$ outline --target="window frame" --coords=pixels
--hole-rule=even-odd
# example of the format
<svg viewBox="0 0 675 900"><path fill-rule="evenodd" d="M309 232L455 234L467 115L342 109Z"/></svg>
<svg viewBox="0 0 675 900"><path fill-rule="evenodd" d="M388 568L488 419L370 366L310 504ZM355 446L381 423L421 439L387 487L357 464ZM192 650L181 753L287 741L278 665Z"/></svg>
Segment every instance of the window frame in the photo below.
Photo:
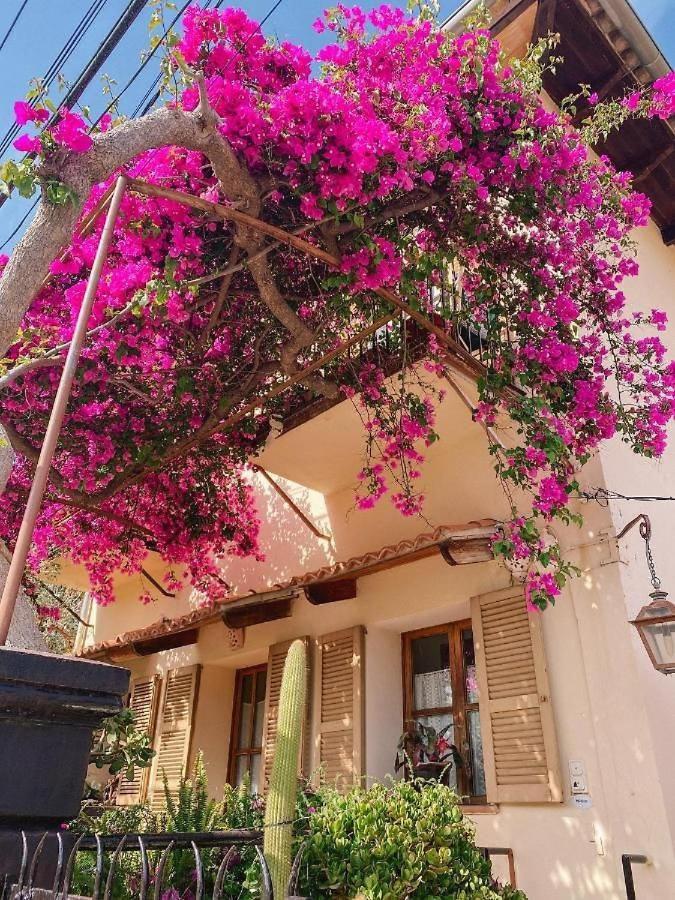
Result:
<svg viewBox="0 0 675 900"><path fill-rule="evenodd" d="M427 716L450 714L453 720L453 741L464 759L470 764L470 748L467 725L467 713L474 712L479 713L479 702L471 703L466 701L464 659L462 648L462 631L469 630L473 634L473 623L471 617L435 626L430 626L402 633L403 727L404 731L412 727L417 719ZM452 695L452 705L420 710L414 708L413 660L412 651L413 640L444 633L448 635L450 676ZM487 801L486 794L475 794L470 791L471 785L465 768L457 769L457 787L460 800L466 805L484 805Z"/></svg>
<svg viewBox="0 0 675 900"><path fill-rule="evenodd" d="M250 776L253 757L259 755L261 762L261 773L263 764L264 734L264 721L268 687L265 683L265 706L263 712L263 727L261 745L257 747L252 745L255 723L255 701L258 679L262 674L267 680L268 666L267 662L236 670L235 685L233 698L232 721L230 732L228 768L228 783L236 788L237 764L239 757L244 756L248 758L246 771ZM241 721L244 678L253 675L252 694L252 713L250 719L248 741L242 749L237 747Z"/></svg>

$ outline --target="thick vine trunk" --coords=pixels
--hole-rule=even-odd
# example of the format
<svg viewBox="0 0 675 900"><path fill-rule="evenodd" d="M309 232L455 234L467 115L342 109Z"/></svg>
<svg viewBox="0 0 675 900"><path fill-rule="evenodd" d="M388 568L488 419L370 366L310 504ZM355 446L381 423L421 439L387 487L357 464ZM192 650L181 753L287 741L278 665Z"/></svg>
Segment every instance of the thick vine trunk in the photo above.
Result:
<svg viewBox="0 0 675 900"><path fill-rule="evenodd" d="M217 130L217 118L211 109L200 106L193 112L188 113L178 109L162 108L136 120L130 120L104 134L96 135L92 149L82 155L70 154L50 165L50 173L70 187L75 195L74 201L55 207L43 198L28 229L15 248L0 280L0 356L4 355L15 339L21 320L49 272L49 265L70 242L75 226L93 186L103 181L139 154L151 149L166 146L178 146L203 152L208 158L227 196L257 208L258 190L247 171L240 166L231 148Z"/></svg>

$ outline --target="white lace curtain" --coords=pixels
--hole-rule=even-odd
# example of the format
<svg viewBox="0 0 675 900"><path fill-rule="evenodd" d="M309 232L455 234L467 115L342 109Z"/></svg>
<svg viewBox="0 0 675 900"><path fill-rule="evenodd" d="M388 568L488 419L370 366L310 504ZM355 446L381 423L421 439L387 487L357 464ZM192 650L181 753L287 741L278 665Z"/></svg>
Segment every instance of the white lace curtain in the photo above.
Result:
<svg viewBox="0 0 675 900"><path fill-rule="evenodd" d="M450 706L452 702L449 668L414 675L414 705L416 710L429 709Z"/></svg>

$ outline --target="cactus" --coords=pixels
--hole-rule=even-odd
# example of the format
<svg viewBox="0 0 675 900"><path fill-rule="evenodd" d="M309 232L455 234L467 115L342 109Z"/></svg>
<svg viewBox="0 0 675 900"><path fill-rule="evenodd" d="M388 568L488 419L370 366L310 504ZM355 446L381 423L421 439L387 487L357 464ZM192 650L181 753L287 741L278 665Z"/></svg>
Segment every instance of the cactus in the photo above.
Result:
<svg viewBox="0 0 675 900"><path fill-rule="evenodd" d="M276 900L283 900L291 869L292 837L298 782L298 767L307 688L307 671L306 648L303 641L297 640L292 643L287 655L282 676L278 713L276 743L267 795L265 822L264 855L270 870Z"/></svg>

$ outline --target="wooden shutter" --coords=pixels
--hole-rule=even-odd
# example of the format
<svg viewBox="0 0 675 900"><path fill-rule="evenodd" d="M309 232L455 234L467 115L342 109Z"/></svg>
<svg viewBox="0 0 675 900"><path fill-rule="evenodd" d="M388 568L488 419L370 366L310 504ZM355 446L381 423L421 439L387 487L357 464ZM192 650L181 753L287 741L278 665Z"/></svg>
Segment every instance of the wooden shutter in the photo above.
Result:
<svg viewBox="0 0 675 900"><path fill-rule="evenodd" d="M151 676L135 678L132 683L129 701L129 707L134 713L137 728L146 732L153 740L156 721L158 696L161 680L157 674ZM133 779L129 780L122 776L117 791L115 801L117 805L131 805L145 802L151 767L143 768L135 767Z"/></svg>
<svg viewBox="0 0 675 900"><path fill-rule="evenodd" d="M164 774L166 775L169 789L172 795L178 790L181 776L185 775L189 756L190 742L200 666L195 665L169 670L166 679L158 735L156 742L152 781L152 808L156 810L163 808L165 799L164 788Z"/></svg>
<svg viewBox="0 0 675 900"><path fill-rule="evenodd" d="M541 615L527 613L522 587L512 588L471 598L480 712L488 801L514 803L561 802L562 796L558 754L543 643Z"/></svg>
<svg viewBox="0 0 675 900"><path fill-rule="evenodd" d="M364 746L363 706L364 700L364 631L361 625L318 638L315 667L313 712L314 716L314 769L321 780L340 789L346 789L359 781L363 774Z"/></svg>
<svg viewBox="0 0 675 900"><path fill-rule="evenodd" d="M266 686L266 695L263 737L263 791L266 792L271 773L276 741L278 712L283 669L288 651L293 641L285 641L270 646L268 654L268 664ZM309 705L308 701L301 742L300 772L306 775L307 767L306 763L307 727ZM309 652L309 638L305 636L299 639L304 641Z"/></svg>

